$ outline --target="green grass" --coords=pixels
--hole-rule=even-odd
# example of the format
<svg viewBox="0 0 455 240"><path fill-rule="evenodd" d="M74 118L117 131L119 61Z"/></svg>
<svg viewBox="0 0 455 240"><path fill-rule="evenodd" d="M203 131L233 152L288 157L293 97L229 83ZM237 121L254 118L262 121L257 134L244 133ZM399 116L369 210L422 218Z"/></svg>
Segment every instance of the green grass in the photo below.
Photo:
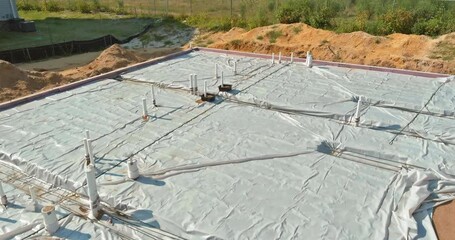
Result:
<svg viewBox="0 0 455 240"><path fill-rule="evenodd" d="M455 45L449 42L438 42L436 46L434 51L433 52L430 56L430 58L435 59L441 59L445 61L451 61L455 59Z"/></svg>
<svg viewBox="0 0 455 240"><path fill-rule="evenodd" d="M265 35L269 38L269 42L272 43L276 43L276 40L280 37L282 36L282 32L280 31L273 30L269 32Z"/></svg>
<svg viewBox="0 0 455 240"><path fill-rule="evenodd" d="M58 12L22 11L19 13L22 18L35 21L37 32L33 33L10 32L0 34L0 50L16 49L18 48L38 46L74 40L87 40L97 38L106 35L111 34L119 39L123 39L139 32L143 30L145 26L153 22L152 18L133 18L133 16L119 16L105 13L93 14L84 14L76 12Z"/></svg>

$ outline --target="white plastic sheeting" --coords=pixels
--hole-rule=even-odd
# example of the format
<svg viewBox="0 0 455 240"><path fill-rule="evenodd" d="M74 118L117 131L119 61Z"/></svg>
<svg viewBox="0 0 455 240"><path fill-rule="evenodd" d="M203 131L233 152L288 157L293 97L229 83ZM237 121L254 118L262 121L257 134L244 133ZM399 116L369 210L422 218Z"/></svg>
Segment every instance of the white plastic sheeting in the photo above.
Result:
<svg viewBox="0 0 455 240"><path fill-rule="evenodd" d="M269 60L201 52L195 52L126 74L117 79L108 79L0 112L0 150L7 160L21 167L24 171L48 182L74 191L84 184L84 150L82 141L88 128L93 141L100 197L114 206L121 205L140 220L185 238L194 239L220 238L225 239L381 239L436 238L431 223L431 211L436 202L452 199L455 169L454 114L454 81L450 78L430 78L327 66L307 67L300 63L271 65ZM215 103L197 103L198 97L189 94L189 74L198 74L199 90L207 80L209 92L215 93L222 79L215 79L213 71L217 63L226 83L234 85L234 92L219 95ZM67 225L78 230L77 238L115 239L121 236L107 230L97 230L87 222L76 217ZM129 158L137 159L142 176L136 181L127 180L127 162ZM149 121L142 120L142 97L151 100L151 84L155 85L157 108L148 103ZM365 96L359 127L354 126L353 117L359 95ZM8 209L0 217L19 221L21 215ZM2 231L10 230L9 223L1 223ZM235 61L238 75L234 75Z"/></svg>

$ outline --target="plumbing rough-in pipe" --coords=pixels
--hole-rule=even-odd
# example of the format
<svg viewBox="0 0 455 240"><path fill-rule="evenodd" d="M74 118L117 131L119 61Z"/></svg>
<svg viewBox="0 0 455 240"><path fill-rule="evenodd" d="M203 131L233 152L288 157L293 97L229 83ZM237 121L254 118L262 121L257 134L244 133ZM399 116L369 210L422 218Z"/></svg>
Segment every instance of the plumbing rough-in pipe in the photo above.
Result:
<svg viewBox="0 0 455 240"><path fill-rule="evenodd" d="M100 206L100 200L99 196L97 192L96 178L95 174L95 170L94 166L90 165L86 165L85 170L87 181L87 185L89 198L90 212L88 217L92 219L97 219L99 214Z"/></svg>
<svg viewBox="0 0 455 240"><path fill-rule="evenodd" d="M194 88L193 83L193 74L190 74L189 77L189 89L191 93L192 95L193 93L193 86Z"/></svg>
<svg viewBox="0 0 455 240"><path fill-rule="evenodd" d="M29 187L29 191L32 201L33 211L39 211L38 208L38 200L36 194L35 188L32 186Z"/></svg>
<svg viewBox="0 0 455 240"><path fill-rule="evenodd" d="M234 75L237 75L237 61L234 61Z"/></svg>
<svg viewBox="0 0 455 240"><path fill-rule="evenodd" d="M5 206L6 206L8 202L7 199L6 195L3 189L2 183L0 181L0 200L1 198L0 203Z"/></svg>
<svg viewBox="0 0 455 240"><path fill-rule="evenodd" d="M83 141L85 150L85 159L87 164L90 164L90 152L89 148L88 139L84 139Z"/></svg>
<svg viewBox="0 0 455 240"><path fill-rule="evenodd" d="M221 86L224 86L224 74L225 73L221 72Z"/></svg>
<svg viewBox="0 0 455 240"><path fill-rule="evenodd" d="M142 100L142 104L143 110L142 108L143 112L142 117L143 119L147 119L148 117L147 107L146 98L143 98Z"/></svg>
<svg viewBox="0 0 455 240"><path fill-rule="evenodd" d="M313 65L313 59L312 55L310 51L307 52L306 62L306 66L310 67L310 69Z"/></svg>
<svg viewBox="0 0 455 240"><path fill-rule="evenodd" d="M127 164L127 168L128 172L127 171L128 178L132 179L133 180L137 179L140 175L139 173L138 164L136 160L134 159L130 159Z"/></svg>
<svg viewBox="0 0 455 240"><path fill-rule="evenodd" d="M363 96L359 96L358 103L357 101L357 106L355 114L355 122L357 125L360 121L360 108L363 100Z"/></svg>
<svg viewBox="0 0 455 240"><path fill-rule="evenodd" d="M218 75L219 77L218 72L218 64L215 64L215 79L218 79Z"/></svg>
<svg viewBox="0 0 455 240"><path fill-rule="evenodd" d="M152 86L151 92L152 96L152 103L154 107L158 106L156 104L155 89L153 85Z"/></svg>
<svg viewBox="0 0 455 240"><path fill-rule="evenodd" d="M273 52L272 55L272 66L275 62L275 56Z"/></svg>
<svg viewBox="0 0 455 240"><path fill-rule="evenodd" d="M204 87L203 92L205 98L207 95L207 82L205 79L204 83Z"/></svg>
<svg viewBox="0 0 455 240"><path fill-rule="evenodd" d="M41 211L43 216L45 228L48 233L52 235L53 234L59 229L59 225L55 211L55 207L53 206L44 206Z"/></svg>
<svg viewBox="0 0 455 240"><path fill-rule="evenodd" d="M292 51L291 55L291 59L290 62L293 63L294 61L294 54Z"/></svg>
<svg viewBox="0 0 455 240"><path fill-rule="evenodd" d="M197 78L197 74L195 74L194 77L194 94L197 95L198 95L198 87Z"/></svg>
<svg viewBox="0 0 455 240"><path fill-rule="evenodd" d="M280 63L281 65L282 59L282 54L283 53L279 52L279 58L278 63Z"/></svg>

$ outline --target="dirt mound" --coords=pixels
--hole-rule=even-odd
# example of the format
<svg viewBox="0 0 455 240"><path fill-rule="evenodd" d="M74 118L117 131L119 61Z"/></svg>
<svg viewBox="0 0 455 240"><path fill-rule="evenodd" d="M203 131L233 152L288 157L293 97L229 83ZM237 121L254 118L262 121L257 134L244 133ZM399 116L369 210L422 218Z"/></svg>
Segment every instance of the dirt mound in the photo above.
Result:
<svg viewBox="0 0 455 240"><path fill-rule="evenodd" d="M316 59L370 65L453 74L455 71L455 55L454 34L445 35L435 39L425 36L414 35L394 34L385 37L373 36L363 32L358 32L338 34L327 30L316 29L304 24L279 24L271 26L257 28L247 31L237 28L232 29L227 32L203 36L207 42L209 47L242 51L263 53L282 52L288 56L292 51L300 57L304 57L307 51L311 51Z"/></svg>
<svg viewBox="0 0 455 240"><path fill-rule="evenodd" d="M6 61L0 61L0 102L2 102L25 96L40 91L48 89L61 85L101 74L123 67L144 61L144 60L180 51L180 48L172 48L130 51L125 49L118 45L114 45L101 53L98 57L88 64L84 66L59 72L45 71L29 71L23 70Z"/></svg>
<svg viewBox="0 0 455 240"><path fill-rule="evenodd" d="M145 60L144 58L140 57L132 52L127 50L116 44L115 44L110 47L101 53L97 58L87 65L82 67L77 68L64 71L61 73L66 77L74 79L81 79L97 75L130 65L141 62Z"/></svg>
<svg viewBox="0 0 455 240"><path fill-rule="evenodd" d="M19 81L27 81L29 80L27 72L21 70L12 64L6 61L0 60L0 88L10 88L15 86L18 82Z"/></svg>

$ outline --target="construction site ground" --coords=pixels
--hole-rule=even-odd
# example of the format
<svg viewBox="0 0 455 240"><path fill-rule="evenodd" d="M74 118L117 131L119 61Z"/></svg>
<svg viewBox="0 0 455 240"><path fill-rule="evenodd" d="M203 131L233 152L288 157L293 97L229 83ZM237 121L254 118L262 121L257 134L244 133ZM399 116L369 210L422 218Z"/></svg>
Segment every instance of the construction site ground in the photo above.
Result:
<svg viewBox="0 0 455 240"><path fill-rule="evenodd" d="M369 65L450 74L455 74L455 32L435 38L426 36L395 34L387 36L373 36L363 32L359 32L339 34L325 30L315 29L304 24L280 24L249 30L234 28L227 32L220 32L216 33L206 32L201 33L188 29L176 29L172 31L164 31L158 28L151 31L159 31L159 36L152 32L145 43L144 38L134 40L132 44L123 46L114 45L102 52L90 53L37 62L14 65L0 59L0 102L5 102L34 93L134 64L156 57L178 51L182 48L187 48L191 42L195 46L205 46L214 48L271 54L280 52L288 56L293 52L296 57L305 57L307 51L311 51L316 60L322 60ZM455 234L455 222L451 220L455 208L455 204L451 203L437 207L433 219L439 239L451 239ZM178 41L174 38L177 30L181 35L182 41Z"/></svg>

